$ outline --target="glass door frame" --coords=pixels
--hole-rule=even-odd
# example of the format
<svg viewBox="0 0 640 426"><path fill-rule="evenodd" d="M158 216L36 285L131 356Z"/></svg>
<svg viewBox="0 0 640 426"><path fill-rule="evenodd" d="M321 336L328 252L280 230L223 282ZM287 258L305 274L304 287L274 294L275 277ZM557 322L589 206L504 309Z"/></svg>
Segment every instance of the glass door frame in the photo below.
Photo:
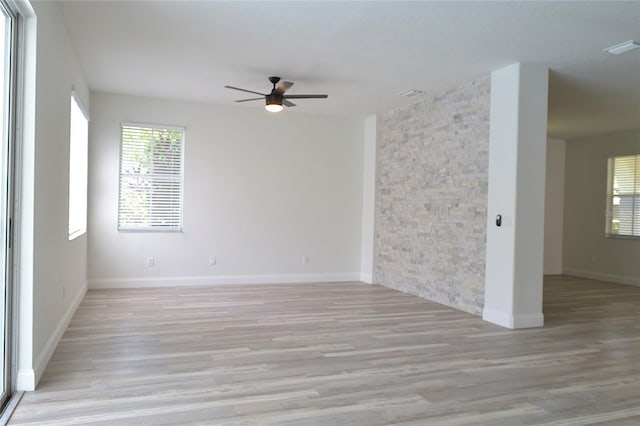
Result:
<svg viewBox="0 0 640 426"><path fill-rule="evenodd" d="M0 209L0 242L2 246L0 264L0 276L4 281L4 285L0 286L0 290L4 290L0 296L0 303L5 304L1 311L5 313L0 321L2 325L0 344L2 352L0 359L2 374L0 378L0 409L4 407L15 391L14 386L15 368L14 357L16 345L14 338L14 309L15 305L14 258L13 253L15 249L14 232L14 199L16 132L17 90L17 71L19 57L18 34L20 22L20 15L15 9L13 4L5 0L0 0L0 19L5 19L4 50L4 57L2 62L4 81L0 82L3 86L2 115L0 122L2 126L0 146L2 150L0 173Z"/></svg>

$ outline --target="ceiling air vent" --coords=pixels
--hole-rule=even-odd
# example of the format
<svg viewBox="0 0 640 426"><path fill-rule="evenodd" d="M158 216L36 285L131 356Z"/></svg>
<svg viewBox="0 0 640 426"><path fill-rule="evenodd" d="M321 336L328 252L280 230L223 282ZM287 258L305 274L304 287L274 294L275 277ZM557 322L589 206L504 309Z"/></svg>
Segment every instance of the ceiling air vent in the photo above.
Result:
<svg viewBox="0 0 640 426"><path fill-rule="evenodd" d="M408 89L404 91L399 93L400 96L406 97L410 98L422 95L425 92L418 90L412 89Z"/></svg>
<svg viewBox="0 0 640 426"><path fill-rule="evenodd" d="M635 49L640 48L640 43L631 40L606 48L604 51L611 54L620 54Z"/></svg>

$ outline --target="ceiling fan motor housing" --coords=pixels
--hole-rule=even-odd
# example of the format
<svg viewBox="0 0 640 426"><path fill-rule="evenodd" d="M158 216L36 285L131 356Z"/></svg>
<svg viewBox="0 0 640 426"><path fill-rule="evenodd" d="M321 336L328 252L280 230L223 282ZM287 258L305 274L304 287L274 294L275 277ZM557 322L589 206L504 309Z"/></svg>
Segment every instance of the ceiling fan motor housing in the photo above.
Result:
<svg viewBox="0 0 640 426"><path fill-rule="evenodd" d="M273 93L265 96L266 101L266 105L276 104L281 105L282 105L283 101L283 95L279 93Z"/></svg>

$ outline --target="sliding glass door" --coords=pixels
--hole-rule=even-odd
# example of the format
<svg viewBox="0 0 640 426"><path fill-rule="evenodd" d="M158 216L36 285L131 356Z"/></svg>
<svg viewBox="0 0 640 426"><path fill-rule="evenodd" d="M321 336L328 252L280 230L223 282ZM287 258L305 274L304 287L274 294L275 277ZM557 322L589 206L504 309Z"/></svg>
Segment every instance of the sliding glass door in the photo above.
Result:
<svg viewBox="0 0 640 426"><path fill-rule="evenodd" d="M11 395L11 356L12 342L11 338L12 262L12 240L13 184L13 166L15 107L15 74L17 53L16 44L16 32L17 21L16 17L6 3L2 0L0 4L0 57L2 61L0 65L0 122L2 126L1 130L0 153L1 157L0 168L0 345L0 370L1 374L0 387L0 407L3 407Z"/></svg>

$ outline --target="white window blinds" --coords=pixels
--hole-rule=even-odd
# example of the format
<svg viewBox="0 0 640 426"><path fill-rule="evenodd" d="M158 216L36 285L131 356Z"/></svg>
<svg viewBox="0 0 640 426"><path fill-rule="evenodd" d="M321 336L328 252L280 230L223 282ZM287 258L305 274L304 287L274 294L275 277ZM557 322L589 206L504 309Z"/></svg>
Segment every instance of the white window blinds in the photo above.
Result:
<svg viewBox="0 0 640 426"><path fill-rule="evenodd" d="M640 155L628 155L609 158L608 167L609 176L608 183L608 201L609 211L607 217L607 234L625 236L640 237Z"/></svg>
<svg viewBox="0 0 640 426"><path fill-rule="evenodd" d="M184 128L127 124L123 124L121 131L118 220L118 229L125 231L182 231L183 162L184 140Z"/></svg>

